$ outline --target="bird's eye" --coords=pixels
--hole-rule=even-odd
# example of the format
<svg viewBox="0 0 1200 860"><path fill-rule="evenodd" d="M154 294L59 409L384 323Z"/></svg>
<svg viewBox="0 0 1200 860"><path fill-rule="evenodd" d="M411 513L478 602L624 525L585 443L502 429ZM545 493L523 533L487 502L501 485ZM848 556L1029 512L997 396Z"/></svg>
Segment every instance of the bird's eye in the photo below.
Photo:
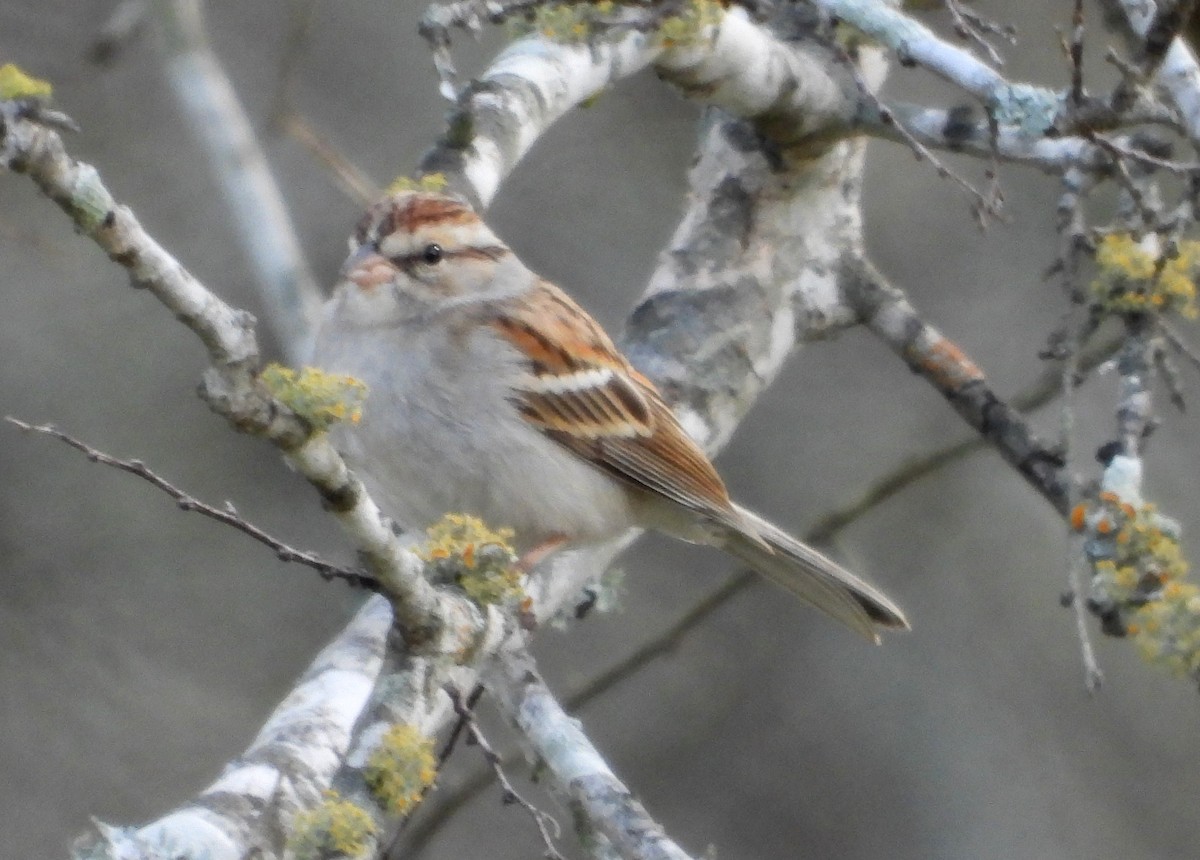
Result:
<svg viewBox="0 0 1200 860"><path fill-rule="evenodd" d="M443 257L443 250L441 246L435 243L431 243L424 248L421 255L423 261L428 264L435 264L441 261Z"/></svg>

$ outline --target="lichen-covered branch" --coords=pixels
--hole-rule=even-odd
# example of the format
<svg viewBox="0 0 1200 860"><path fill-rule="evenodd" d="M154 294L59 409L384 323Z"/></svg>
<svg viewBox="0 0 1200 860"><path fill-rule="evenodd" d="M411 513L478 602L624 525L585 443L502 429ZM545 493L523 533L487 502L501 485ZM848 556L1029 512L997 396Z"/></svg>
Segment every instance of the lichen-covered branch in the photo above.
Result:
<svg viewBox="0 0 1200 860"><path fill-rule="evenodd" d="M899 355L912 370L923 377L941 393L965 421L991 443L1007 462L1058 511L1065 516L1069 507L1069 481L1061 454L1037 438L1019 412L1000 398L990 387L982 370L955 344L921 318L903 294L864 260L853 260L843 267L847 290L864 323Z"/></svg>
<svg viewBox="0 0 1200 860"><path fill-rule="evenodd" d="M686 94L741 117L754 119L779 140L794 141L830 126L846 128L858 110L858 91L850 74L829 61L832 53L816 39L797 46L782 41L762 24L752 21L742 8L732 8L712 24L700 26L684 38L670 42L636 29L618 30L587 42L528 36L507 46L480 78L462 87L447 132L421 161L421 172L447 174L454 186L478 203L488 204L507 175L546 129L568 110L600 93L603 89L651 65ZM883 70L877 60L870 74L877 81Z"/></svg>
<svg viewBox="0 0 1200 860"><path fill-rule="evenodd" d="M918 64L940 77L957 85L999 114L1024 114L1030 123L1049 122L1055 109L1054 98L1047 90L1011 83L998 72L974 56L970 51L939 38L928 28L903 12L895 5L877 0L811 0L814 6L876 40L892 50L901 61Z"/></svg>
<svg viewBox="0 0 1200 860"><path fill-rule="evenodd" d="M1105 6L1117 6L1128 22L1133 50L1145 54L1151 61L1146 71L1157 71L1156 81L1168 95L1170 100L1179 111L1189 138L1194 142L1200 141L1200 69L1194 53L1183 40L1177 37L1169 40L1159 39L1152 51L1144 47L1144 41L1155 21L1158 5L1137 0L1106 0Z"/></svg>
<svg viewBox="0 0 1200 860"><path fill-rule="evenodd" d="M753 125L711 108L701 131L699 154L689 175L689 206L652 275L646 293L628 321L621 344L637 366L660 384L690 433L711 449L723 445L757 395L773 380L798 342L826 336L856 322L834 273L836 261L847 248L858 248L862 240L859 208L861 144L839 143L819 159L789 163L771 141L757 134Z"/></svg>
<svg viewBox="0 0 1200 860"><path fill-rule="evenodd" d="M295 814L318 804L340 766L356 723L374 688L383 660L392 614L386 599L374 598L320 654L267 721L246 751L228 764L221 776L190 802L142 828L98 827L99 834L75 846L77 858L212 858L216 860L281 856L281 836L289 831Z"/></svg>
<svg viewBox="0 0 1200 860"><path fill-rule="evenodd" d="M385 517L322 433L313 433L309 423L275 399L257 377L259 353L251 316L226 304L197 280L143 229L130 209L116 203L93 167L69 157L57 132L32 120L20 102L0 102L0 167L27 175L70 216L75 225L129 272L133 284L148 290L203 341L213 364L205 371L203 393L209 404L241 430L268 438L284 452L290 462L313 484L353 540L370 569L395 603L398 619L412 637L430 640L463 633L484 634L488 623L468 601L439 594L423 577L421 561L402 548ZM450 641L451 650L462 646Z"/></svg>
<svg viewBox="0 0 1200 860"><path fill-rule="evenodd" d="M576 805L596 829L605 836L618 855L629 860L689 860L689 855L667 836L660 825L651 818L644 807L615 775L585 735L578 721L564 711L540 677L529 653L520 647L503 651L494 671L500 683L492 684L502 709L521 731L534 757L542 763L553 779L553 784L566 796L569 805Z"/></svg>
<svg viewBox="0 0 1200 860"><path fill-rule="evenodd" d="M811 33L808 38L785 41L765 25L752 21L741 7L735 7L723 15L711 38L695 38L661 52L654 65L661 76L692 98L745 119L754 120L757 128L781 145L800 142L829 127L845 127L859 110L859 94L850 68L835 60L836 51L824 40ZM874 60L873 78L881 73L878 54L864 54Z"/></svg>
<svg viewBox="0 0 1200 860"><path fill-rule="evenodd" d="M965 153L1015 164L1024 164L1054 175L1075 167L1103 173L1112 163L1104 148L1093 140L1083 136L1030 134L1016 125L993 126L986 117L966 106L947 109L898 103L889 105L891 119L884 119L877 110L865 109L856 120L857 127L871 136L901 142L905 131L928 148ZM1091 130L1098 131L1108 126L1151 124L1171 125L1173 114L1153 105L1145 105L1143 109L1133 109L1121 115L1095 116L1097 123Z"/></svg>
<svg viewBox="0 0 1200 860"><path fill-rule="evenodd" d="M650 65L656 53L647 35L633 32L593 45L560 43L533 38L522 39L508 46L478 80L466 86L459 95L457 107L450 120L448 131L421 161L421 172L444 174L477 204L489 204L502 182L542 133L566 112L610 85Z"/></svg>

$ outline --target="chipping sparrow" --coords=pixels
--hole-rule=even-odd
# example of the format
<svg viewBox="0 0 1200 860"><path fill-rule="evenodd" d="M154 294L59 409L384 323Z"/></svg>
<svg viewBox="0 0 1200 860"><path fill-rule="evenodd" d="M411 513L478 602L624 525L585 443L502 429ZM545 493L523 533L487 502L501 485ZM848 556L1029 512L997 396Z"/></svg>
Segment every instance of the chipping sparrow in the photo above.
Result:
<svg viewBox="0 0 1200 860"><path fill-rule="evenodd" d="M422 529L450 511L475 514L493 526L511 526L527 559L541 558L556 547L609 539L632 527L652 528L682 539L721 548L812 605L878 642L876 627L908 628L903 614L884 594L752 513L733 504L709 459L685 432L653 384L630 365L597 323L560 289L531 272L461 198L427 192L400 192L374 205L358 226L342 277L326 307L317 338L316 364L329 371L354 375L368 386L362 421L337 428L337 441L384 509L403 526Z"/></svg>

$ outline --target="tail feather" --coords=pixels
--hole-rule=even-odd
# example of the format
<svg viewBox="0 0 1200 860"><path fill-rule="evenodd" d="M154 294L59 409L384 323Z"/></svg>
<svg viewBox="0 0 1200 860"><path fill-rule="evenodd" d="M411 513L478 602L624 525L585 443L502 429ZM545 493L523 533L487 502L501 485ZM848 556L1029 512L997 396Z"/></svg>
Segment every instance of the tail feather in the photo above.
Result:
<svg viewBox="0 0 1200 860"><path fill-rule="evenodd" d="M902 611L882 592L849 572L814 549L802 543L751 512L739 507L737 511L746 526L744 531L731 526L725 536L724 549L770 580L799 598L878 644L878 627L907 630L909 625Z"/></svg>

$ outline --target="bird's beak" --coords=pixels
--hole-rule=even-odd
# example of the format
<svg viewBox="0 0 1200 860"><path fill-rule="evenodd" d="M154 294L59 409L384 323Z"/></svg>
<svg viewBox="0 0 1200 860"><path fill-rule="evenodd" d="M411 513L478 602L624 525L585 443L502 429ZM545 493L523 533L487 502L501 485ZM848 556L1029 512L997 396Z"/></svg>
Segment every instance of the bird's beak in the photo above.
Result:
<svg viewBox="0 0 1200 860"><path fill-rule="evenodd" d="M378 252L370 243L361 245L350 253L340 270L339 280L352 282L362 289L371 289L392 279L395 273L395 266Z"/></svg>
<svg viewBox="0 0 1200 860"><path fill-rule="evenodd" d="M343 264L339 273L339 279L345 280L349 277L351 272L360 267L372 256L378 256L376 249L369 243L365 243L352 250Z"/></svg>

